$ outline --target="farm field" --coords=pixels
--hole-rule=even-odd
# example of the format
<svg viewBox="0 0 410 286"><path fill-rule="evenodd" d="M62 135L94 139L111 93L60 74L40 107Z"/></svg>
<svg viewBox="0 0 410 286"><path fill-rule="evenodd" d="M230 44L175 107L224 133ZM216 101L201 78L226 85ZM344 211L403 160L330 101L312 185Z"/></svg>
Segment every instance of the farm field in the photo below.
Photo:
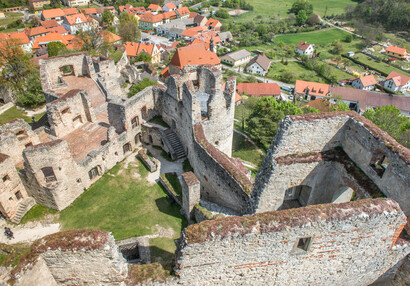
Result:
<svg viewBox="0 0 410 286"><path fill-rule="evenodd" d="M249 2L254 8L254 10L243 14L237 17L238 22L242 22L251 21L255 19L258 15L265 17L279 17L283 18L288 16L288 11L291 7L294 1L292 0L253 0ZM344 8L349 5L356 5L356 2L351 0L311 0L310 2L313 6L315 12L323 17L327 6L326 15L338 14L342 14L344 12Z"/></svg>
<svg viewBox="0 0 410 286"><path fill-rule="evenodd" d="M312 44L319 45L325 45L332 42L336 41L341 41L345 38L348 33L335 28L320 30L312 32L300 33L285 34L279 35L275 37L275 43L282 42L288 44L297 45L301 41L305 41Z"/></svg>
<svg viewBox="0 0 410 286"><path fill-rule="evenodd" d="M288 62L287 66L282 64L283 63L277 62L279 63L274 63L272 64L266 77L271 78L277 80L281 80L281 76L284 71L288 70L295 74L296 78L297 79L301 80L319 82L326 83L326 80L316 74L316 72L305 68L303 65L297 62ZM293 84L296 82L290 82Z"/></svg>
<svg viewBox="0 0 410 286"><path fill-rule="evenodd" d="M358 58L357 60L366 65L368 65L371 67L377 68L379 70L387 74L391 73L392 71L396 71L400 73L405 75L410 76L410 73L404 71L398 68L396 68L386 63L382 62L375 62L377 61L364 54L360 53L355 55L355 59L356 57Z"/></svg>

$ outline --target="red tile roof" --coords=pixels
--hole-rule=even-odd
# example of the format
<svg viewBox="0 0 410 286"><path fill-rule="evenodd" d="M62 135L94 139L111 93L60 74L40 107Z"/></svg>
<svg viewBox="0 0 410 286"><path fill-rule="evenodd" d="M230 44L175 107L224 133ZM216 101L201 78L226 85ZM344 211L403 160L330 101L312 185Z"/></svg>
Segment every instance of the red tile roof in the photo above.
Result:
<svg viewBox="0 0 410 286"><path fill-rule="evenodd" d="M408 55L407 54L407 50L406 49L395 46L391 46L393 45L386 47L386 52L389 52L397 54L404 56Z"/></svg>
<svg viewBox="0 0 410 286"><path fill-rule="evenodd" d="M155 23L161 22L163 19L163 15L161 14L154 15L150 12L147 12L140 17L140 21L144 22Z"/></svg>
<svg viewBox="0 0 410 286"><path fill-rule="evenodd" d="M172 2L165 4L166 7L171 10L172 9L176 9L177 8L175 4Z"/></svg>
<svg viewBox="0 0 410 286"><path fill-rule="evenodd" d="M207 28L203 26L198 26L196 27L190 28L183 31L182 36L190 37L191 38L195 36L201 32L207 30Z"/></svg>
<svg viewBox="0 0 410 286"><path fill-rule="evenodd" d="M64 15L67 15L65 16L70 15L77 14L78 12L77 8L65 8L67 9L62 9L64 13Z"/></svg>
<svg viewBox="0 0 410 286"><path fill-rule="evenodd" d="M206 24L206 26L209 26L213 28L218 28L216 27L223 25L220 23L221 22L217 20L212 18L209 18L209 19Z"/></svg>
<svg viewBox="0 0 410 286"><path fill-rule="evenodd" d="M395 71L393 71L387 76L386 80L393 79L393 82L394 80L396 86L402 86L406 85L407 82L410 81L410 77L402 74Z"/></svg>
<svg viewBox="0 0 410 286"><path fill-rule="evenodd" d="M161 8L159 5L155 4L151 4L146 8L148 9L157 11L162 9Z"/></svg>
<svg viewBox="0 0 410 286"><path fill-rule="evenodd" d="M81 13L77 13L77 14L66 16L66 18L70 25L74 25L76 24L76 20L79 18L80 19L82 23L84 23L88 22L86 17L85 15Z"/></svg>
<svg viewBox="0 0 410 286"><path fill-rule="evenodd" d="M334 110L334 105L332 104L328 101L322 98L318 98L314 100L304 105L305 106L309 106L317 109L321 112L330 112Z"/></svg>
<svg viewBox="0 0 410 286"><path fill-rule="evenodd" d="M189 18L195 18L197 15L201 15L199 13L195 12L190 12Z"/></svg>
<svg viewBox="0 0 410 286"><path fill-rule="evenodd" d="M170 12L166 12L162 13L164 19L167 19L175 16L176 18L176 12L174 11L168 11Z"/></svg>
<svg viewBox="0 0 410 286"><path fill-rule="evenodd" d="M169 69L167 66L166 68L161 71L161 75L165 78L169 77L170 76Z"/></svg>
<svg viewBox="0 0 410 286"><path fill-rule="evenodd" d="M264 96L280 96L281 93L279 85L275 83L237 83L236 88L236 89L239 94L243 94L245 91L247 95L263 97Z"/></svg>
<svg viewBox="0 0 410 286"><path fill-rule="evenodd" d="M241 101L242 98L241 97L238 92L235 92L235 103Z"/></svg>
<svg viewBox="0 0 410 286"><path fill-rule="evenodd" d="M153 55L153 50L154 52L155 45L151 44L141 43L129 42L125 42L124 45L126 49L127 56L132 56L134 57L138 55L143 52L145 52L149 54L149 55Z"/></svg>
<svg viewBox="0 0 410 286"><path fill-rule="evenodd" d="M62 9L59 8L55 9L43 10L42 14L44 18L45 19L49 19L58 17L62 17L66 15Z"/></svg>
<svg viewBox="0 0 410 286"><path fill-rule="evenodd" d="M213 65L220 64L220 60L215 53L211 52L212 51L207 50L204 44L191 44L191 45L184 47L176 49L175 53L171 60L170 64L182 69L185 65L204 65L208 64Z"/></svg>
<svg viewBox="0 0 410 286"><path fill-rule="evenodd" d="M66 45L68 44L68 42L64 37L64 36L58 33L48 33L47 35L40 37L36 38L36 39L33 45L32 49L35 50L39 49L41 46L45 45L50 42L61 42Z"/></svg>
<svg viewBox="0 0 410 286"><path fill-rule="evenodd" d="M1 33L0 34L0 42L6 41L12 39L16 40L20 44L26 44L30 43L30 41L28 37L24 31L19 31L19 32Z"/></svg>
<svg viewBox="0 0 410 286"><path fill-rule="evenodd" d="M377 82L374 76L375 75L369 75L361 77L359 79L364 87L372 86L373 85L377 84Z"/></svg>
<svg viewBox="0 0 410 286"><path fill-rule="evenodd" d="M301 94L305 94L308 88L309 90L309 95L323 96L323 97L327 95L328 94L330 85L321 83L303 81L301 80L296 80L295 88L295 92Z"/></svg>
<svg viewBox="0 0 410 286"><path fill-rule="evenodd" d="M189 7L183 7L179 8L176 10L179 15L182 16L189 15L190 13L190 12L188 8Z"/></svg>
<svg viewBox="0 0 410 286"><path fill-rule="evenodd" d="M102 35L103 39L103 41L111 43L114 43L121 40L121 37L107 30L101 30L100 33Z"/></svg>
<svg viewBox="0 0 410 286"><path fill-rule="evenodd" d="M58 22L57 21L53 19L54 20L48 20L42 21L40 22L41 26L45 27L46 28L50 28L59 26Z"/></svg>
<svg viewBox="0 0 410 286"><path fill-rule="evenodd" d="M311 44L308 43L303 41L300 41L296 47L296 48L300 50L305 51L308 49Z"/></svg>
<svg viewBox="0 0 410 286"><path fill-rule="evenodd" d="M37 26L39 27L27 28L25 29L26 33L29 37L37 36L38 35L45 34L49 32L46 28L42 26Z"/></svg>

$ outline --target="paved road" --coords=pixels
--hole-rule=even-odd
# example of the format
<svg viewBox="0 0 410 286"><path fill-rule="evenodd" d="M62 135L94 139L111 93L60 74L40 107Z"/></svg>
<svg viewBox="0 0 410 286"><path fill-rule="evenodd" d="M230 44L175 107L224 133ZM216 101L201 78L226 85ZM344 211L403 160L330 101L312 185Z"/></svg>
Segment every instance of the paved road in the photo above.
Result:
<svg viewBox="0 0 410 286"><path fill-rule="evenodd" d="M281 82L266 78L253 75L250 75L243 72L243 68L241 67L239 72L238 72L238 68L231 67L223 65L222 64L222 68L225 69L229 69L229 70L237 72L241 75L245 77L248 77L253 76L259 80L266 83L275 83L279 85L281 87L285 87L294 88L294 85Z"/></svg>

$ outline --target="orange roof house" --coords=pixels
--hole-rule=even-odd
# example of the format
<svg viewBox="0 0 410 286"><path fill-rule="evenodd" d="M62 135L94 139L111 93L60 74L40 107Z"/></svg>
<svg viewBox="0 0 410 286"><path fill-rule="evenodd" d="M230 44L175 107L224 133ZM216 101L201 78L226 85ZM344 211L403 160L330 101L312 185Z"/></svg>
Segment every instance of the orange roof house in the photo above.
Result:
<svg viewBox="0 0 410 286"><path fill-rule="evenodd" d="M275 83L237 83L236 87L236 91L240 94L246 93L247 95L260 97L269 96L280 97L281 93L281 91L279 85Z"/></svg>
<svg viewBox="0 0 410 286"><path fill-rule="evenodd" d="M151 4L146 8L149 10L157 12L163 9L158 5L156 4Z"/></svg>
<svg viewBox="0 0 410 286"><path fill-rule="evenodd" d="M176 51L170 62L170 74L174 74L174 67L181 69L187 65L208 65L206 64L213 65L220 64L220 60L216 54L206 49L205 44L193 44L188 46L176 49Z"/></svg>
<svg viewBox="0 0 410 286"><path fill-rule="evenodd" d="M103 38L103 41L111 43L115 43L121 40L121 37L107 30L102 30L99 32Z"/></svg>
<svg viewBox="0 0 410 286"><path fill-rule="evenodd" d="M216 30L220 30L221 26L222 26L221 22L215 19L211 18L209 18L206 24L206 25L209 29Z"/></svg>
<svg viewBox="0 0 410 286"><path fill-rule="evenodd" d="M189 18L190 14L190 12L188 8L189 7L181 7L176 10L177 13L180 18Z"/></svg>
<svg viewBox="0 0 410 286"><path fill-rule="evenodd" d="M200 33L200 32L208 30L207 29L207 28L203 26L199 26L191 28L190 28L183 31L182 36L187 37L192 39Z"/></svg>
<svg viewBox="0 0 410 286"><path fill-rule="evenodd" d="M33 52L34 52L41 48L46 47L48 43L53 42L62 42L65 46L66 44L67 46L68 42L64 37L64 36L58 33L48 33L47 35L40 37L36 38L32 48Z"/></svg>
<svg viewBox="0 0 410 286"><path fill-rule="evenodd" d="M316 99L311 101L304 105L305 106L307 106L318 109L321 112L330 112L334 110L335 110L335 105L326 100L322 98L318 98Z"/></svg>
<svg viewBox="0 0 410 286"><path fill-rule="evenodd" d="M49 32L46 28L42 26L38 26L38 27L29 28L25 28L25 31L27 35L30 39L34 39L39 36L43 36Z"/></svg>
<svg viewBox="0 0 410 286"><path fill-rule="evenodd" d="M61 20L63 16L65 16L66 15L62 9L58 8L54 9L46 10L43 10L42 15L42 19L45 20L50 20L54 19L57 20Z"/></svg>
<svg viewBox="0 0 410 286"><path fill-rule="evenodd" d="M19 31L19 32L1 33L0 36L0 43L6 41L10 40L14 40L19 43L17 44L23 45L31 43L28 37L24 31Z"/></svg>
<svg viewBox="0 0 410 286"><path fill-rule="evenodd" d="M78 12L77 8L64 8L66 9L62 9L64 13L64 15L68 16L69 15L77 14Z"/></svg>
<svg viewBox="0 0 410 286"><path fill-rule="evenodd" d="M42 26L46 28L51 28L59 26L58 22L55 20L45 20L47 21L42 21L40 22L41 26Z"/></svg>
<svg viewBox="0 0 410 286"><path fill-rule="evenodd" d="M402 74L395 71L393 71L386 77L386 81L384 83L384 87L394 92L401 92L405 91L410 90L410 77Z"/></svg>
<svg viewBox="0 0 410 286"><path fill-rule="evenodd" d="M322 97L326 97L326 96L329 92L330 85L321 83L311 82L299 80L296 80L295 89L295 93L300 96L308 97L308 98L313 96L314 97L318 96Z"/></svg>
<svg viewBox="0 0 410 286"><path fill-rule="evenodd" d="M391 45L386 48L386 54L396 57L401 58L405 58L407 55L407 51L406 49Z"/></svg>
<svg viewBox="0 0 410 286"><path fill-rule="evenodd" d="M84 23L88 22L86 17L85 15L81 13L76 13L78 14L69 15L65 17L67 22L71 25L75 25L78 18L82 23Z"/></svg>
<svg viewBox="0 0 410 286"><path fill-rule="evenodd" d="M367 75L353 80L352 85L354 87L360 89L370 90L374 88L377 83L377 81L374 75Z"/></svg>
<svg viewBox="0 0 410 286"><path fill-rule="evenodd" d="M127 57L131 59L135 59L138 55L144 52L150 55L151 57L151 63L155 64L159 62L160 60L160 50L159 46L153 44L141 43L129 42L125 42L124 44L125 50L126 48Z"/></svg>

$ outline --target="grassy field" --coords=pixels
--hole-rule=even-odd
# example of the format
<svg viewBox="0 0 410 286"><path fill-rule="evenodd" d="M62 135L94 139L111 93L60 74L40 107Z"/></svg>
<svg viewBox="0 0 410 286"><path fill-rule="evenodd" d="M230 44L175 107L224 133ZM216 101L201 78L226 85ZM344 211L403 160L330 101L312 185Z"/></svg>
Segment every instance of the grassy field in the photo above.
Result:
<svg viewBox="0 0 410 286"><path fill-rule="evenodd" d="M294 73L296 77L296 79L310 81L319 82L323 82L323 83L327 82L321 77L316 74L316 72L308 69L298 62L288 62L287 66L282 64L283 63L278 62L272 64L266 77L271 78L277 80L281 80L281 76L284 71L288 70Z"/></svg>
<svg viewBox="0 0 410 286"><path fill-rule="evenodd" d="M7 25L13 22L18 19L23 19L23 14L10 12L5 12L6 18L2 19L0 19L0 26L5 25Z"/></svg>
<svg viewBox="0 0 410 286"><path fill-rule="evenodd" d="M291 7L294 1L292 0L253 0L248 2L254 7L254 10L244 14L240 15L236 21L241 22L251 21L255 19L258 15L265 17L279 17L283 18L288 16L288 11ZM327 9L326 15L338 14L342 14L344 12L344 8L349 5L356 5L356 2L351 0L311 0L309 1L313 6L314 12L320 14L322 17Z"/></svg>
<svg viewBox="0 0 410 286"><path fill-rule="evenodd" d="M111 232L117 240L138 236L153 234L164 232L169 234L165 237L160 237L155 239L151 249L152 256L161 259L172 257L175 247L173 240L179 237L181 231L186 225L186 221L179 212L180 207L169 199L163 189L157 184L150 184L146 179L148 172L140 161L132 160L127 167L125 162L121 162L107 173L87 190L71 205L60 213L59 220L62 224L64 229L97 229Z"/></svg>
<svg viewBox="0 0 410 286"><path fill-rule="evenodd" d="M18 108L14 106L13 107L9 109L1 114L0 115L0 126L8 122L17 118L21 118L22 119L29 123L33 122L32 121L32 119L26 115L28 114L23 110L16 109ZM45 113L46 112L43 112L35 115L35 120L37 120L41 118Z"/></svg>
<svg viewBox="0 0 410 286"><path fill-rule="evenodd" d="M243 136L239 134L234 132L233 137L232 157L235 157L254 164L259 169L260 166L264 158L264 155L259 152L258 149Z"/></svg>
<svg viewBox="0 0 410 286"><path fill-rule="evenodd" d="M329 29L321 30L311 32L301 33L296 33L279 35L275 37L275 42L282 42L286 44L290 44L297 45L301 41L305 41L312 44L319 45L325 45L333 42L337 40L342 41L346 37L347 33L341 30L334 28Z"/></svg>
<svg viewBox="0 0 410 286"><path fill-rule="evenodd" d="M42 219L46 216L48 215L57 213L57 210L52 209L38 204L36 204L25 214L20 223L20 224L24 224L31 221L38 221Z"/></svg>
<svg viewBox="0 0 410 286"><path fill-rule="evenodd" d="M377 62L373 59L366 55L361 53L355 55L355 58L358 57L357 61L358 60L362 63L369 66L374 67L387 74L391 73L392 71L396 71L400 73L405 75L410 76L410 73L404 71L400 69L394 67L386 63L382 62Z"/></svg>

